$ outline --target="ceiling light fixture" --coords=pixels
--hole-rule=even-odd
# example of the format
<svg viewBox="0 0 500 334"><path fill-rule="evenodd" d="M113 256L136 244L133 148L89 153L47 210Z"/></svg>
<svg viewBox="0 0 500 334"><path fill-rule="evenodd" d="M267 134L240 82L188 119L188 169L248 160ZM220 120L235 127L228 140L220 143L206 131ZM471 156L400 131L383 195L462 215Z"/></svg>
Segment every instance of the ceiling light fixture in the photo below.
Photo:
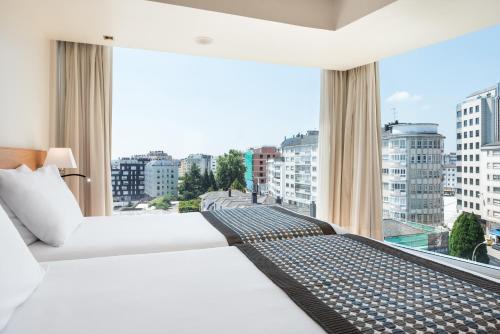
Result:
<svg viewBox="0 0 500 334"><path fill-rule="evenodd" d="M195 42L198 44L203 45L208 45L213 43L213 38L206 36L198 36L195 38Z"/></svg>

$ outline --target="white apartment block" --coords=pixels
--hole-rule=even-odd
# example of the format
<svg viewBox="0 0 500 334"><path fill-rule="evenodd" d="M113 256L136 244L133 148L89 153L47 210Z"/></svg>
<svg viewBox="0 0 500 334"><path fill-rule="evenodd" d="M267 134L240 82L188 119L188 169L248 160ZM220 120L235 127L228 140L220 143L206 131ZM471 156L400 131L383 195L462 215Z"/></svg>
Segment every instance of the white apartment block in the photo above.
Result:
<svg viewBox="0 0 500 334"><path fill-rule="evenodd" d="M191 154L186 158L181 160L179 168L179 176L181 177L185 175L191 168L193 164L197 165L200 170L200 173L203 175L206 170L209 172L212 170L213 172L216 167L216 158L210 155L202 154Z"/></svg>
<svg viewBox="0 0 500 334"><path fill-rule="evenodd" d="M481 174L480 187L481 200L482 208L481 213L481 218L485 220L488 228L496 228L500 227L500 143L483 146L481 152L481 163L480 167L482 172Z"/></svg>
<svg viewBox="0 0 500 334"><path fill-rule="evenodd" d="M444 212L442 194L442 166L444 137L437 132L437 124L423 123L391 123L385 126L382 136L382 171L383 193L383 218L401 221L408 221L426 224L441 225L444 220Z"/></svg>
<svg viewBox="0 0 500 334"><path fill-rule="evenodd" d="M175 160L155 160L146 164L145 169L145 193L152 197L157 197L167 195L174 196L178 196L178 182L179 162Z"/></svg>
<svg viewBox="0 0 500 334"><path fill-rule="evenodd" d="M456 192L457 198L457 209L473 213L479 215L483 212L482 208L484 196L482 196L482 188L487 185L481 185L481 147L493 143L498 142L500 133L499 129L498 90L498 85L474 93L470 95L461 103L457 105L456 113L457 143L457 178L456 182L457 186Z"/></svg>
<svg viewBox="0 0 500 334"><path fill-rule="evenodd" d="M301 208L309 208L312 202L317 202L318 154L318 139L319 131L308 131L305 135L299 134L290 138L285 138L281 145L281 159L273 159L272 165L267 165L273 173L273 177L267 180L267 188L274 198L280 192L283 203Z"/></svg>
<svg viewBox="0 0 500 334"><path fill-rule="evenodd" d="M285 165L283 157L278 157L267 160L267 169L266 167L267 175L267 186L268 194L274 198L283 198L285 193L285 183L282 178L285 174Z"/></svg>
<svg viewBox="0 0 500 334"><path fill-rule="evenodd" d="M215 175L217 166L217 161L219 157L220 156L211 156L210 163L210 169Z"/></svg>
<svg viewBox="0 0 500 334"><path fill-rule="evenodd" d="M444 195L454 196L456 189L456 152L451 152L453 153L443 154L443 187Z"/></svg>
<svg viewBox="0 0 500 334"><path fill-rule="evenodd" d="M448 164L443 166L443 190L445 195L452 195L455 193L456 185L456 172L457 168L455 164Z"/></svg>

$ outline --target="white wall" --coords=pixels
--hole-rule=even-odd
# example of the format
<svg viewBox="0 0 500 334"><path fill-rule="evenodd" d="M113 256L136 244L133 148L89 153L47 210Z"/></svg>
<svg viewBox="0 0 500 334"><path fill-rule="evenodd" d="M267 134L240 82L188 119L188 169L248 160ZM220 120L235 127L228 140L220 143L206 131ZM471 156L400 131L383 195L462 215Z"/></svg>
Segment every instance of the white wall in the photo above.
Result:
<svg viewBox="0 0 500 334"><path fill-rule="evenodd" d="M11 147L45 149L49 146L49 109L50 63L51 42L37 30L37 22L29 21L23 18L23 11L15 1L7 1L0 3L0 147Z"/></svg>

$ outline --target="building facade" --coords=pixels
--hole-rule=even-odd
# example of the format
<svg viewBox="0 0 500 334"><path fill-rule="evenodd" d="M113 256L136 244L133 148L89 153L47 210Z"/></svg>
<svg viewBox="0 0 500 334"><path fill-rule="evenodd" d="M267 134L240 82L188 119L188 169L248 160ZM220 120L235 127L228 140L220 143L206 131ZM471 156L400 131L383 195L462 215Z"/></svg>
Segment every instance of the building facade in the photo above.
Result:
<svg viewBox="0 0 500 334"><path fill-rule="evenodd" d="M456 174L457 168L455 164L445 164L447 165L443 165L443 191L444 195L448 196L452 196L455 195L456 187Z"/></svg>
<svg viewBox="0 0 500 334"><path fill-rule="evenodd" d="M480 189L482 210L481 211L481 217L486 223L488 229L500 228L500 143L484 145L481 150L481 172Z"/></svg>
<svg viewBox="0 0 500 334"><path fill-rule="evenodd" d="M145 194L153 198L166 195L174 197L178 195L178 184L179 162L171 159L169 160L153 160L146 164L145 169Z"/></svg>
<svg viewBox="0 0 500 334"><path fill-rule="evenodd" d="M281 144L280 150L281 158L270 160L267 165L272 172L272 179L267 179L269 192L272 196L277 198L279 192L283 203L284 204L308 211L312 203L317 201L318 155L318 141L319 131L311 130L305 134L299 134L290 138L286 138Z"/></svg>
<svg viewBox="0 0 500 334"><path fill-rule="evenodd" d="M443 154L443 192L445 196L454 196L456 189L456 153L452 152L453 153Z"/></svg>
<svg viewBox="0 0 500 334"><path fill-rule="evenodd" d="M267 177L267 161L276 157L279 156L279 151L277 147L271 146L265 146L257 148L251 148L245 152L244 158L246 170L245 175L246 186L250 191L257 190L262 194L268 192Z"/></svg>
<svg viewBox="0 0 500 334"><path fill-rule="evenodd" d="M283 199L285 192L285 182L283 182L282 178L285 174L285 165L283 157L277 157L268 160L266 170L267 174L268 194L275 199Z"/></svg>
<svg viewBox="0 0 500 334"><path fill-rule="evenodd" d="M191 169L192 165L197 165L200 170L200 173L203 175L205 171L209 172L215 168L216 168L216 158L214 162L214 157L210 155L203 154L197 153L199 154L191 154L186 158L181 160L179 166L179 177L182 177Z"/></svg>
<svg viewBox="0 0 500 334"><path fill-rule="evenodd" d="M114 202L127 202L138 201L144 198L144 170L145 164L150 160L139 158L138 159L132 158L120 158L120 159L112 161L111 176L113 199Z"/></svg>
<svg viewBox="0 0 500 334"><path fill-rule="evenodd" d="M499 85L498 85L470 94L464 101L457 105L456 111L457 147L457 175L456 184L457 210L473 213L479 215L483 212L482 207L484 198L481 194L481 147L492 143L499 142L500 131L499 124L500 120L499 113L499 100L498 93Z"/></svg>
<svg viewBox="0 0 500 334"><path fill-rule="evenodd" d="M141 155L135 155L131 157L125 157L114 160L111 163L111 177L113 201L116 203L123 202L129 202L140 201L146 197L145 190L145 168L146 164L153 160L162 159L171 159L171 156L162 151L152 151L147 154Z"/></svg>
<svg viewBox="0 0 500 334"><path fill-rule="evenodd" d="M382 136L382 171L383 193L383 219L389 219L434 225L442 225L444 221L443 192L442 179L443 169L442 169L444 137L437 132L437 124L423 123L388 123L384 128Z"/></svg>

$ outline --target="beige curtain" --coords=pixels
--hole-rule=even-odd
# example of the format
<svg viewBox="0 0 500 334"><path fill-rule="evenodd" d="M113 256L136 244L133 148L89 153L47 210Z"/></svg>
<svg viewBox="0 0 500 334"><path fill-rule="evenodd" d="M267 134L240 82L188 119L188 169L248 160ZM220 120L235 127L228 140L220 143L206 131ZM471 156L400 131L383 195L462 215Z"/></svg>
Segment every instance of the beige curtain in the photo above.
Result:
<svg viewBox="0 0 500 334"><path fill-rule="evenodd" d="M75 157L79 172L91 178L90 184L80 178L67 178L68 185L75 195L85 216L110 215L112 210L111 173L110 169L111 155L111 120L112 74L112 47L66 42L58 42L57 49L57 78L56 97L57 101L55 123L55 144L60 147L70 147Z"/></svg>
<svg viewBox="0 0 500 334"><path fill-rule="evenodd" d="M381 134L379 84L378 64L374 63L345 71L323 70L321 80L321 97L319 159L318 217L338 225L352 233L383 240L382 224L381 157Z"/></svg>

